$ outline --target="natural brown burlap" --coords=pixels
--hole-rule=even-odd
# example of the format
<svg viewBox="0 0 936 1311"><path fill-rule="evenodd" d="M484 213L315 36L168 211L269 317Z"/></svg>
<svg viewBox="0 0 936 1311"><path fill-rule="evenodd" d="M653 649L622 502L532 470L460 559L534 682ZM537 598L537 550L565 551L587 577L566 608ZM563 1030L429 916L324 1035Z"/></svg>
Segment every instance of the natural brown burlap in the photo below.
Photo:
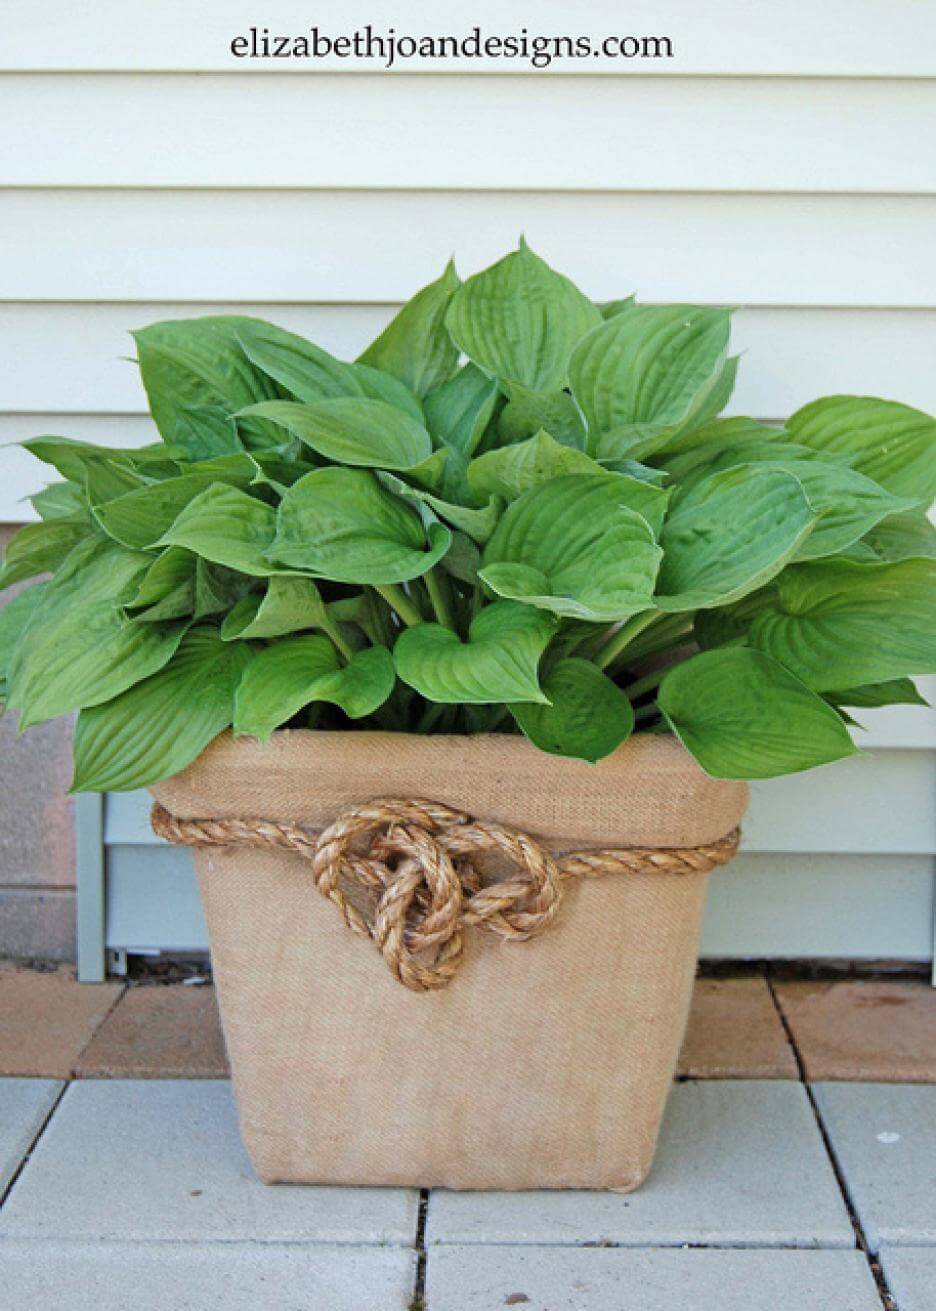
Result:
<svg viewBox="0 0 936 1311"><path fill-rule="evenodd" d="M266 1181L493 1189L560 1187L632 1189L646 1176L685 1024L707 876L648 873L570 880L556 924L532 942L514 943L472 930L458 979L439 992L415 993L400 986L370 944L351 933L310 883L308 862L297 856L232 847L195 850L244 1139L260 1176ZM639 735L597 768L545 756L517 737L415 738L408 735L292 732L276 734L268 748L224 738L183 774L152 789L158 801L177 817L294 820L320 829L350 805L381 796L428 797L547 839L555 850L617 846L692 846L717 840L737 825L746 804L745 785L710 781L672 739Z"/></svg>

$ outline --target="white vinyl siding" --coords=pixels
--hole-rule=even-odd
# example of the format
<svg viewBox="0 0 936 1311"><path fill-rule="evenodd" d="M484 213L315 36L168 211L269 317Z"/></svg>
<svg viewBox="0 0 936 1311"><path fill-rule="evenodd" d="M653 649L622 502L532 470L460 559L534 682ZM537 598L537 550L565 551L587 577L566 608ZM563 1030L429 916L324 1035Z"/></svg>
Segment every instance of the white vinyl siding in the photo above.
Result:
<svg viewBox="0 0 936 1311"><path fill-rule="evenodd" d="M125 445L153 440L127 331L159 318L222 312L255 313L307 334L339 355L354 356L410 293L437 274L453 251L465 273L497 258L524 232L531 245L595 296L738 305L733 343L744 354L732 410L776 421L815 396L839 391L886 395L936 413L936 7L925 0L794 0L783 6L685 0L595 1L586 14L549 0L522 17L489 0L471 7L400 0L391 16L327 0L315 7L285 0L265 20L274 31L302 33L312 21L335 36L370 22L377 31L464 35L476 24L489 33L669 34L673 60L562 62L539 74L520 61L445 61L379 74L373 64L234 61L229 40L259 20L254 7L237 3L66 6L61 0L36 0L5 15L0 81L0 444L47 432ZM756 785L741 858L715 878L703 949L716 956L928 957L932 950L933 853L936 848L936 731L933 712L897 708L862 713L870 755L799 778ZM140 798L111 797L106 802L108 940L113 947L201 946L204 938L187 854L162 848L147 836ZM23 498L43 481L40 468L12 449L0 450L0 522L31 517Z"/></svg>

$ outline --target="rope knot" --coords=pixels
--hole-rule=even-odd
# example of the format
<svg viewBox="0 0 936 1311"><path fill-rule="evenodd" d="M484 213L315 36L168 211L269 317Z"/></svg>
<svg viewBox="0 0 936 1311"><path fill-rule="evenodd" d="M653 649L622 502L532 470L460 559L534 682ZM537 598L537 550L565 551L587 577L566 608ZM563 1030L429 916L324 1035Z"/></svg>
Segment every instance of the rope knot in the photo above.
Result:
<svg viewBox="0 0 936 1311"><path fill-rule="evenodd" d="M738 830L710 846L681 849L627 849L570 853L558 860L531 835L474 819L443 804L415 800L383 799L352 807L318 835L298 825L265 821L177 819L157 803L152 810L153 831L170 841L195 846L234 844L289 851L309 859L314 887L337 906L350 929L373 940L395 977L411 990L426 991L443 987L452 979L464 955L464 928L477 926L510 941L526 941L550 926L561 905L564 879L615 873L702 873L730 859L738 846Z"/></svg>

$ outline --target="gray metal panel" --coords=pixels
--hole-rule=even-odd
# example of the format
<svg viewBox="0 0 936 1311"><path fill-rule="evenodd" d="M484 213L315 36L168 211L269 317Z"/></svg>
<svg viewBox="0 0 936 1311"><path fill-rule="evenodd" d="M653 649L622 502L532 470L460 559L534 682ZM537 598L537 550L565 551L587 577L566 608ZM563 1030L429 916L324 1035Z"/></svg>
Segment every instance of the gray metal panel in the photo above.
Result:
<svg viewBox="0 0 936 1311"><path fill-rule="evenodd" d="M118 847L109 849L107 860L107 947L132 951L196 951L207 949L207 935L189 850L162 846L154 847Z"/></svg>
<svg viewBox="0 0 936 1311"><path fill-rule="evenodd" d="M76 931L79 979L83 982L102 982L105 977L105 891L103 829L103 798L97 794L79 794L76 798L75 816L76 840L77 917Z"/></svg>

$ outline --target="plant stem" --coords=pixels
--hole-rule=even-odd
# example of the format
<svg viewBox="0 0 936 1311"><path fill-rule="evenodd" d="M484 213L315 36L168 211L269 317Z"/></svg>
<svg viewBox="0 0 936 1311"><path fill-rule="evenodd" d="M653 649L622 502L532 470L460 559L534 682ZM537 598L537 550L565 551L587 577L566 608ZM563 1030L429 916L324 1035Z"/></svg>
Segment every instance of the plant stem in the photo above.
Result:
<svg viewBox="0 0 936 1311"><path fill-rule="evenodd" d="M423 622L423 618L418 609L399 584L384 584L382 585L375 585L375 589L408 627L413 627Z"/></svg>
<svg viewBox="0 0 936 1311"><path fill-rule="evenodd" d="M635 637L659 617L661 611L649 610L629 618L593 657L594 663L601 669L606 669L611 663L629 644Z"/></svg>
<svg viewBox="0 0 936 1311"><path fill-rule="evenodd" d="M340 625L325 616L321 621L321 628L331 640L345 661L349 662L353 658L354 650L340 631Z"/></svg>
<svg viewBox="0 0 936 1311"><path fill-rule="evenodd" d="M453 631L457 628L450 602L450 595L446 579L438 573L435 567L429 569L424 578L433 610L439 623Z"/></svg>
<svg viewBox="0 0 936 1311"><path fill-rule="evenodd" d="M648 627L645 633L632 642L627 649L627 659L632 662L637 662L668 648L682 638L691 636L692 628L692 614L681 613L663 617Z"/></svg>
<svg viewBox="0 0 936 1311"><path fill-rule="evenodd" d="M665 666L650 673L623 689L628 698L632 701L645 693L654 689L658 686L671 666Z"/></svg>

